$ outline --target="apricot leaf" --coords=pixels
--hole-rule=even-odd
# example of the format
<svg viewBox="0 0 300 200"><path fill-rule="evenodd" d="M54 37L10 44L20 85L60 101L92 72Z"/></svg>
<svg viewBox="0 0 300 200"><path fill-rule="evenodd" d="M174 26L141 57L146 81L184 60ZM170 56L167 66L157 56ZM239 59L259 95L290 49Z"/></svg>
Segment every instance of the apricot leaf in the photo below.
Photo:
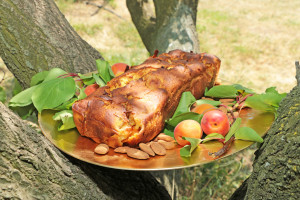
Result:
<svg viewBox="0 0 300 200"><path fill-rule="evenodd" d="M106 84L98 75L94 74L92 74L92 76L98 85L101 87L105 86Z"/></svg>
<svg viewBox="0 0 300 200"><path fill-rule="evenodd" d="M238 92L244 96L248 94L255 94L255 92L251 89L245 87L239 84L233 84L232 86L236 88L238 91Z"/></svg>
<svg viewBox="0 0 300 200"><path fill-rule="evenodd" d="M65 110L58 112L53 116L53 120L57 121L61 121L58 127L58 129L59 131L75 128L75 124L73 118L73 111L71 110Z"/></svg>
<svg viewBox="0 0 300 200"><path fill-rule="evenodd" d="M199 122L200 124L203 115L197 114L199 113L189 112L184 112L186 113L181 113L181 114L174 117L173 117L167 121L165 122L168 124L174 127L179 123L184 120L191 119Z"/></svg>
<svg viewBox="0 0 300 200"><path fill-rule="evenodd" d="M21 107L26 106L32 104L32 100L31 98L34 91L37 86L33 86L33 87L28 88L25 90L19 93L12 98L9 103L9 106L14 107Z"/></svg>
<svg viewBox="0 0 300 200"><path fill-rule="evenodd" d="M197 100L195 103L198 105L205 104L210 104L216 107L222 103L219 101L210 100L204 99L199 99L201 100Z"/></svg>
<svg viewBox="0 0 300 200"><path fill-rule="evenodd" d="M201 141L201 139L193 138L185 137L181 137L184 139L190 142L192 144L184 146L180 150L180 156L185 157L190 157L193 151L197 148Z"/></svg>
<svg viewBox="0 0 300 200"><path fill-rule="evenodd" d="M43 83L39 85L37 85L32 94L31 98L34 105L40 114L43 109L52 109L58 106L72 98L74 96L76 88L74 79L70 77L66 77L68 78L60 78L51 80Z"/></svg>
<svg viewBox="0 0 300 200"><path fill-rule="evenodd" d="M37 85L43 82L46 77L48 76L49 72L50 71L43 71L41 72L40 72L34 75L31 79L30 85L31 87L35 85Z"/></svg>
<svg viewBox="0 0 300 200"><path fill-rule="evenodd" d="M246 140L262 143L263 141L263 140L260 136L256 131L249 127L240 127L235 134L235 138L237 139Z"/></svg>
<svg viewBox="0 0 300 200"><path fill-rule="evenodd" d="M205 96L213 97L218 98L235 98L238 94L238 89L231 85L218 85L213 87L207 91L206 89L205 94Z"/></svg>
<svg viewBox="0 0 300 200"><path fill-rule="evenodd" d="M203 139L202 138L202 143L204 143L212 140L219 139L224 139L224 136L218 133L212 133L208 135Z"/></svg>
<svg viewBox="0 0 300 200"><path fill-rule="evenodd" d="M183 92L180 99L179 103L176 110L173 115L172 118L174 118L174 117L183 113L184 113L191 111L189 109L190 105L196 101L195 97L193 96L191 92L187 91L189 92Z"/></svg>
<svg viewBox="0 0 300 200"><path fill-rule="evenodd" d="M264 112L273 112L275 115L276 117L277 113L277 110L281 101L286 95L286 93L279 94L276 90L276 88L275 87L271 87L267 89L266 89L265 93L261 94L256 94L247 98L244 105Z"/></svg>
<svg viewBox="0 0 300 200"><path fill-rule="evenodd" d="M229 131L225 137L225 141L223 142L226 142L233 136L240 126L241 124L241 118L236 118L235 122L233 123Z"/></svg>
<svg viewBox="0 0 300 200"><path fill-rule="evenodd" d="M67 72L59 68L52 68L47 75L43 81L44 82L46 82L57 78L62 75L68 74Z"/></svg>
<svg viewBox="0 0 300 200"><path fill-rule="evenodd" d="M97 59L96 62L97 67L99 74L100 78L105 82L105 84L111 80L114 76L113 75L113 71L112 73L111 68L108 62L100 59Z"/></svg>

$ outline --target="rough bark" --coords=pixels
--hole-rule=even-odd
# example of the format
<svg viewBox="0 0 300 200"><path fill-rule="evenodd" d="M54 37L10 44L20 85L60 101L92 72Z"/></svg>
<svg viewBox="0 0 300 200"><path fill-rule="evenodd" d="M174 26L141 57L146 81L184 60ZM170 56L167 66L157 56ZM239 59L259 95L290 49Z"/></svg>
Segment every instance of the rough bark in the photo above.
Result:
<svg viewBox="0 0 300 200"><path fill-rule="evenodd" d="M3 60L10 71L13 71L15 76L23 87L28 87L32 76L38 72L43 70L47 70L54 67L58 67L63 68L70 72L79 72L84 73L89 71L89 69L96 69L95 64L95 59L102 58L100 54L83 40L79 36L73 29L59 10L53 0L32 0L28 1L20 0L0 0L0 55Z"/></svg>
<svg viewBox="0 0 300 200"><path fill-rule="evenodd" d="M296 64L297 68L297 76L298 84L287 96L281 103L278 112L278 117L271 127L264 139L264 142L256 152L256 158L253 165L253 172L246 182L235 192L231 198L232 200L251 199L259 200L260 199L300 199L299 189L300 187L300 123L300 84L299 80L300 74L300 66Z"/></svg>
<svg viewBox="0 0 300 200"><path fill-rule="evenodd" d="M198 0L153 0L153 3L148 0L127 0L127 6L131 14L132 19L140 35L145 46L151 55L156 49L163 53L178 48L187 51L199 52L199 43L196 28L196 21ZM154 2L154 9L151 7Z"/></svg>
<svg viewBox="0 0 300 200"><path fill-rule="evenodd" d="M140 172L116 170L95 166L78 160L65 155L55 148L41 133L30 127L21 119L0 103L0 166L0 199L171 199L164 187L160 184L147 172Z"/></svg>

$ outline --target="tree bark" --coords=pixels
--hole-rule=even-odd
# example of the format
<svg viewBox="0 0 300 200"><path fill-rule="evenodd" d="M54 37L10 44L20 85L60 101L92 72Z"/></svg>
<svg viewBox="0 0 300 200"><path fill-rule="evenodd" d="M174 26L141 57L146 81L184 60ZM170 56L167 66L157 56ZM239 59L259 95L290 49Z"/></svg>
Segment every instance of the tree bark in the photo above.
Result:
<svg viewBox="0 0 300 200"><path fill-rule="evenodd" d="M280 104L278 111L278 117L269 130L262 144L255 154L256 158L253 165L253 173L231 197L232 200L251 199L259 200L260 199L300 199L299 189L300 185L300 125L299 121L300 117L300 83L299 79L300 75L300 66L296 64L297 68L297 76L298 84L287 96Z"/></svg>
<svg viewBox="0 0 300 200"><path fill-rule="evenodd" d="M92 69L96 70L95 63L95 59L102 59L102 55L84 41L80 37L73 29L59 10L53 0L32 0L28 1L18 0L2 0L0 3L0 55L9 70L13 72L15 76L24 88L29 86L31 77L39 71L48 70L54 67L62 68L69 72L76 72L85 73Z"/></svg>
<svg viewBox="0 0 300 200"><path fill-rule="evenodd" d="M0 199L170 199L169 195L163 186L156 181L154 177L147 172L140 172L116 170L95 166L78 160L63 154L50 143L41 133L30 127L1 103L0 104L0 134L1 138L0 143L0 169L1 173L0 178Z"/></svg>
<svg viewBox="0 0 300 200"><path fill-rule="evenodd" d="M0 172L0 199L12 198L21 199L146 199L170 199L168 192L149 172L140 172L116 170L100 167L82 162L69 156L63 154L59 151L43 136L27 126L24 122L1 104L0 109ZM37 72L50 69L54 67L58 67L70 72L79 72L83 73L97 69L95 59L102 59L101 55L78 36L57 8L53 0L34 0L30 1L12 0L0 1L0 55L8 68L20 82L24 88L29 86L31 77Z"/></svg>
<svg viewBox="0 0 300 200"><path fill-rule="evenodd" d="M162 52L167 52L174 49L181 49L185 51L190 51L199 52L199 43L196 28L196 21L198 0L153 0L155 11L151 6L150 0L127 0L126 2L132 18L132 20L136 27L140 35L145 46L151 55L156 49Z"/></svg>

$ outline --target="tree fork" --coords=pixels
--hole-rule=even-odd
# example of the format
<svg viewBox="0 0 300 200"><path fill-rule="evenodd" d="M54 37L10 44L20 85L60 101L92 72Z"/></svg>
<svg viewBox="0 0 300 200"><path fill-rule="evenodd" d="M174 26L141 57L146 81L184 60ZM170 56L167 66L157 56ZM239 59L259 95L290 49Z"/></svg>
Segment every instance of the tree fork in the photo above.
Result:
<svg viewBox="0 0 300 200"><path fill-rule="evenodd" d="M151 7L150 0L127 0L126 2L133 21L140 35L145 46L150 54L151 56L157 48L161 53L176 49L187 51L199 52L200 50L197 31L196 30L196 21L198 0L153 0L154 8Z"/></svg>

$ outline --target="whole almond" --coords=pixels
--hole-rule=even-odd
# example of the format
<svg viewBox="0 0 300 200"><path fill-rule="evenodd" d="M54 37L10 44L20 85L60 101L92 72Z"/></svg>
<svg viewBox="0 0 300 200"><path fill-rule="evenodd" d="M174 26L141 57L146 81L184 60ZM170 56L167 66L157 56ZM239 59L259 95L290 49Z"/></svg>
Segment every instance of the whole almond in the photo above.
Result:
<svg viewBox="0 0 300 200"><path fill-rule="evenodd" d="M144 143L139 143L139 148L143 151L150 155L151 156L155 156L155 154L153 150L152 150L150 146Z"/></svg>
<svg viewBox="0 0 300 200"><path fill-rule="evenodd" d="M94 150L94 152L98 154L103 154L101 155L106 154L107 154L109 150L109 146L105 144L99 144Z"/></svg>
<svg viewBox="0 0 300 200"><path fill-rule="evenodd" d="M214 102L214 99L207 97L203 97L200 99L209 100L213 100Z"/></svg>
<svg viewBox="0 0 300 200"><path fill-rule="evenodd" d="M235 101L234 99L220 99L219 101L222 103L231 103Z"/></svg>
<svg viewBox="0 0 300 200"><path fill-rule="evenodd" d="M163 147L165 146L163 146L157 142L152 142L150 143L151 149L156 153L154 154L161 155L166 155L166 149Z"/></svg>
<svg viewBox="0 0 300 200"><path fill-rule="evenodd" d="M143 159L143 160L145 159L149 159L149 155L143 151L133 148L128 148L127 151L127 155L130 157L137 159Z"/></svg>
<svg viewBox="0 0 300 200"><path fill-rule="evenodd" d="M119 153L127 153L127 150L131 147L125 146L121 146L123 147L118 147L114 149L114 152Z"/></svg>
<svg viewBox="0 0 300 200"><path fill-rule="evenodd" d="M160 133L157 137L158 140L163 140L168 142L172 142L175 141L173 137L170 136L163 133Z"/></svg>
<svg viewBox="0 0 300 200"><path fill-rule="evenodd" d="M176 147L176 143L174 142L168 142L164 140L158 140L158 143L162 145L166 150L174 149Z"/></svg>

